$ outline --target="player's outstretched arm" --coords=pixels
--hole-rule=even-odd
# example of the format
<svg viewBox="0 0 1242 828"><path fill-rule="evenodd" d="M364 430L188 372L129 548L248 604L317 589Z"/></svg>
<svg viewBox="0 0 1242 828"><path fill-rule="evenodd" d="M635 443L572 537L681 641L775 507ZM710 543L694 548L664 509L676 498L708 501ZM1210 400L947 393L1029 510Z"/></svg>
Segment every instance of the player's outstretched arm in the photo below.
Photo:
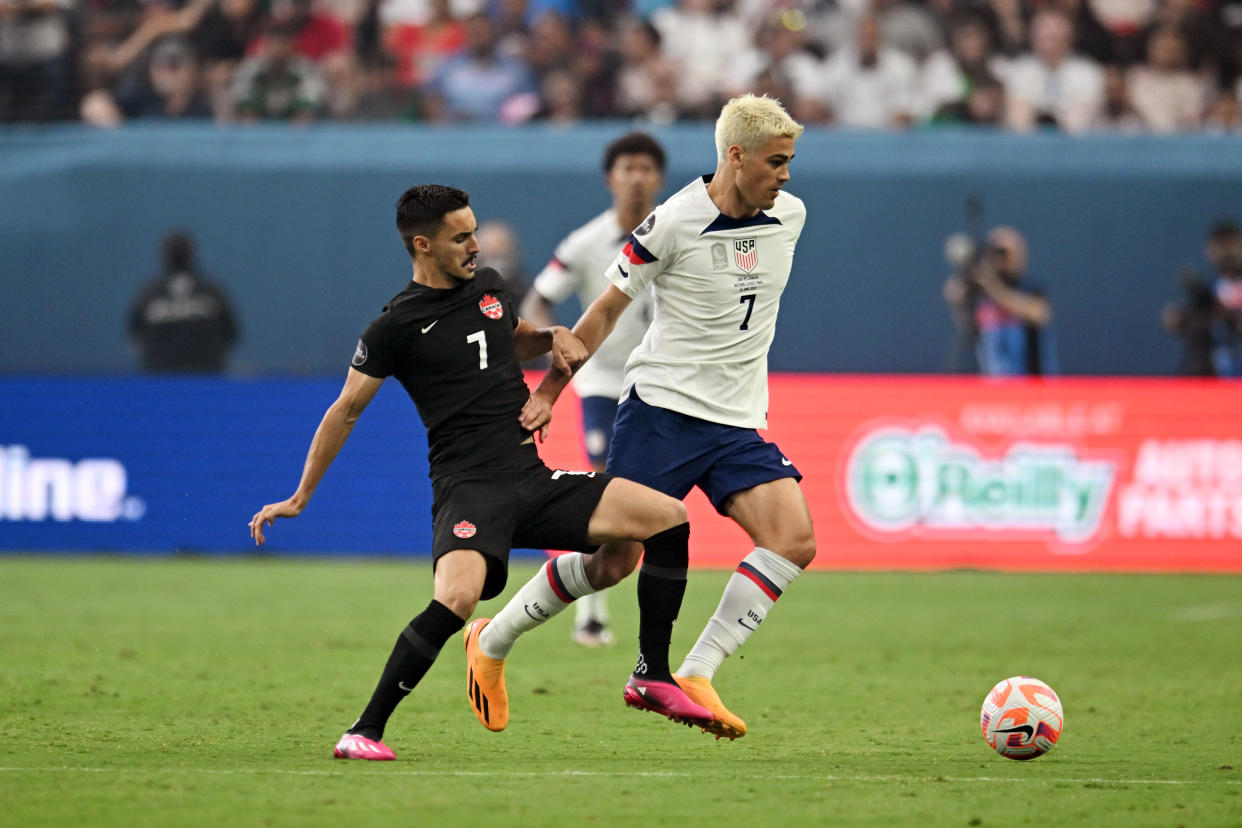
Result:
<svg viewBox="0 0 1242 828"><path fill-rule="evenodd" d="M633 299L614 286L609 285L587 309L574 327L572 333L586 349L586 357L583 363L595 352L615 327L617 320ZM520 415L519 419L522 426L531 431L543 428L550 419L551 408L580 365L574 366L572 370L565 370L554 362L553 366L548 370Z"/></svg>
<svg viewBox="0 0 1242 828"><path fill-rule="evenodd" d="M560 370L572 374L586 359L588 355L582 343L564 326L552 325L545 327L537 327L524 318L519 318L517 326L514 331L515 351L519 361L523 362L542 355L551 352L553 366Z"/></svg>
<svg viewBox="0 0 1242 828"><path fill-rule="evenodd" d="M373 398L383 380L350 368L343 388L337 399L327 410L312 440L298 487L291 497L283 501L266 505L252 517L249 526L251 536L259 547L265 540L263 529L273 524L275 519L297 517L305 507L324 475L348 437L362 412Z"/></svg>

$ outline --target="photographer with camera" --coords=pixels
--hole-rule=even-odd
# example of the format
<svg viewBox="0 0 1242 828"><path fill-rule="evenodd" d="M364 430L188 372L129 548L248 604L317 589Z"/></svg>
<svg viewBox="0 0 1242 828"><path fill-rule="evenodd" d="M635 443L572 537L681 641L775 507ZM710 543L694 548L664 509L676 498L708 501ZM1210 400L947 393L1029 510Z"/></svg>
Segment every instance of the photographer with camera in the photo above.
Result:
<svg viewBox="0 0 1242 828"><path fill-rule="evenodd" d="M1025 237L1015 228L1002 226L991 229L980 249L965 237L955 237L956 252L951 244L947 253L958 269L944 284L944 297L958 326L959 337L972 345L980 373L988 376L1039 376L1057 373L1058 369L1050 326L1054 311L1042 288L1026 275L1029 256ZM963 247L962 238L967 240L970 250Z"/></svg>
<svg viewBox="0 0 1242 828"><path fill-rule="evenodd" d="M1169 304L1162 309L1162 324L1167 332L1183 340L1184 349L1179 371L1186 376L1242 377L1242 230L1231 220L1222 220L1215 223L1209 233L1204 254L1216 275L1210 282L1191 267L1181 268L1178 279L1186 294L1182 305Z"/></svg>

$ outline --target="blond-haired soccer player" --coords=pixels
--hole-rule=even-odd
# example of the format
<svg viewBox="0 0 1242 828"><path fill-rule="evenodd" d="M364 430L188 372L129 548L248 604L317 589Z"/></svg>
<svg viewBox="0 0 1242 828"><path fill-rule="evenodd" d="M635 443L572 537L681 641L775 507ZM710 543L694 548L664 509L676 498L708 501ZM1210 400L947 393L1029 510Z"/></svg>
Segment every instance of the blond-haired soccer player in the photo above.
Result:
<svg viewBox="0 0 1242 828"><path fill-rule="evenodd" d="M793 463L756 432L767 425L767 355L774 333L780 297L790 275L795 246L806 220L803 202L784 191L801 126L772 98L744 94L724 105L716 125L717 168L714 174L695 179L651 213L607 270L610 286L591 304L573 330L591 354L599 348L633 298L650 285L654 296L654 319L641 345L631 354L607 465L609 472L682 499L697 485L719 511L739 524L755 543L727 584L719 606L674 677L687 694L714 714L707 731L732 739L746 734L745 722L726 708L711 684L718 668L761 624L776 601L814 557L815 543L810 516ZM546 579L535 578L522 588L482 633L479 647L490 659L503 659L519 634L545 620L524 614L522 605L547 600ZM641 550L633 544L610 544L585 562L586 577L597 590L614 584L635 568ZM525 428L542 428L570 375L553 367L524 407L520 421ZM639 578L661 574L651 560L645 560ZM633 707L645 706L627 687L624 699ZM634 673L641 676L647 668L641 659Z"/></svg>
<svg viewBox="0 0 1242 828"><path fill-rule="evenodd" d="M522 303L521 315L538 326L553 326L552 308L576 292L583 309L610 285L604 274L635 228L650 214L664 185L666 153L657 140L644 132L630 132L612 141L602 154L605 183L612 196L612 206L566 236L557 246L552 257L533 282ZM604 472L628 356L643 338L650 319L649 291L636 299L638 306L622 317L617 328L590 361L574 374L573 385L580 400L584 446L593 470ZM606 591L588 594L577 600L573 640L587 647L611 645L614 637L608 627Z"/></svg>

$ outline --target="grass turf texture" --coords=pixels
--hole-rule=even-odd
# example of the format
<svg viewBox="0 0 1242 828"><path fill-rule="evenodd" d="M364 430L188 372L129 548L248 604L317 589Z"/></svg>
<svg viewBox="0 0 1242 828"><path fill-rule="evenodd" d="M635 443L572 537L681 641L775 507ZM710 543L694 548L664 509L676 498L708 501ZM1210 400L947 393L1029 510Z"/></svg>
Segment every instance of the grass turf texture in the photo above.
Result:
<svg viewBox="0 0 1242 828"><path fill-rule="evenodd" d="M632 665L633 646L590 651L570 643L570 612L520 641L508 662L512 715L508 731L494 735L478 725L465 702L461 639L451 641L422 685L399 708L384 739L399 755L392 764L332 760L333 743L363 707L398 631L430 598L430 569L425 563L234 560L49 559L0 557L0 731L7 749L0 763L0 825L549 825L1242 825L1242 578L950 574L807 574L791 588L761 630L717 677L721 696L750 726L749 735L731 744L622 706L621 687ZM1039 676L1059 691L1066 711L1066 730L1056 750L1034 762L1018 763L993 755L978 732L979 705L993 682L1018 672ZM672 646L675 665L714 607L728 572L694 572ZM611 607L620 641L633 640L636 628L632 578L613 592ZM534 567L516 567L505 596L481 606L478 614L493 614Z"/></svg>

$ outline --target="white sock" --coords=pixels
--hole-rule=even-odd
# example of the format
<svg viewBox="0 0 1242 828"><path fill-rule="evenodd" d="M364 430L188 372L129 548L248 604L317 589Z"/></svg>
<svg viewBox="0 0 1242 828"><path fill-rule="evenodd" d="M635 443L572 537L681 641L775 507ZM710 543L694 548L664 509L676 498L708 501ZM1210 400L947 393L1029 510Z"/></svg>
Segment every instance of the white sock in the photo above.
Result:
<svg viewBox="0 0 1242 828"><path fill-rule="evenodd" d="M717 609L676 673L683 676L701 676L711 679L726 658L738 649L761 624L777 599L802 571L795 564L767 549L756 547L738 566L726 585Z"/></svg>
<svg viewBox="0 0 1242 828"><path fill-rule="evenodd" d="M552 558L515 594L480 633L479 642L481 651L490 658L504 660L520 635L542 624L562 611L574 600L594 591L587 578L584 566L585 555L575 552Z"/></svg>
<svg viewBox="0 0 1242 828"><path fill-rule="evenodd" d="M575 602L576 613L575 618L575 626L579 628L584 627L589 622L594 620L606 625L608 621L607 601L604 592L595 592L583 596Z"/></svg>

